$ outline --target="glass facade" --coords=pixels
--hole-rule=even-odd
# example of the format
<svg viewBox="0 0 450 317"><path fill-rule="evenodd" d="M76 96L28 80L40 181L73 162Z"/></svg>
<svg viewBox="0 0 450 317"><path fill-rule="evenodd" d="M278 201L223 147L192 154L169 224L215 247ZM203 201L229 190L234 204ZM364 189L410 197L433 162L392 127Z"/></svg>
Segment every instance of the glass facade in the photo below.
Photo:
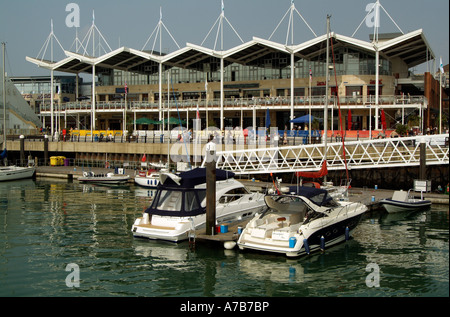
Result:
<svg viewBox="0 0 450 317"><path fill-rule="evenodd" d="M289 79L291 75L290 58L280 53L272 53L270 58L264 59L261 65L255 66L247 66L234 63L224 68L224 82L230 82L255 81L267 80ZM335 50L336 75L375 75L375 55L367 52L359 51L349 47L340 47ZM173 84L182 83L204 83L207 75L209 82L220 82L220 65L214 65L210 68L218 69L218 71L207 73L190 69L172 68L170 72L171 80ZM153 85L159 83L159 76L158 72L148 75L144 75L116 70L113 73L112 85L119 86L123 86L126 80L128 85ZM295 62L295 78L308 78L310 67L314 77L325 77L326 58L324 53L318 59L309 61L302 59ZM392 67L391 62L380 57L380 75L391 75L392 71ZM167 83L167 72L162 73L162 81ZM334 61L330 59L330 65Z"/></svg>

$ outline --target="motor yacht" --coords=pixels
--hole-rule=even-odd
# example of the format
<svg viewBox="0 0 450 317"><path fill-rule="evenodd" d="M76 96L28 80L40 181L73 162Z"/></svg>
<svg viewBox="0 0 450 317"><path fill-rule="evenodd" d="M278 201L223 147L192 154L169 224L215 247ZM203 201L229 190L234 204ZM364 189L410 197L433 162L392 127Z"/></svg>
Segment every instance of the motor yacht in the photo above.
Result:
<svg viewBox="0 0 450 317"><path fill-rule="evenodd" d="M290 186L287 193L282 193L278 195L266 195L265 200L267 207L264 212L258 214L246 225L239 238L237 244L241 250L250 249L284 254L289 257L295 257L307 254L344 241L349 238L367 207L363 204L357 202L337 201L325 190L311 187L304 187Z"/></svg>
<svg viewBox="0 0 450 317"><path fill-rule="evenodd" d="M103 174L101 173L97 174L93 172L83 172L83 176L79 177L78 180L83 183L97 184L104 185L118 185L122 184L127 183L130 177L129 175L116 174L112 173Z"/></svg>
<svg viewBox="0 0 450 317"><path fill-rule="evenodd" d="M136 219L132 227L134 237L154 239L176 242L188 239L190 234L206 226L206 168L199 168L179 174L160 172L160 182L150 206L143 214L143 216ZM264 194L250 191L241 183L235 179L233 173L220 170L216 170L216 225L252 218L255 213L260 212L265 208Z"/></svg>
<svg viewBox="0 0 450 317"><path fill-rule="evenodd" d="M160 182L160 177L159 173L155 170L150 170L146 171L144 170L138 172L140 173L136 175L134 180L136 184L143 187L152 188L156 188Z"/></svg>

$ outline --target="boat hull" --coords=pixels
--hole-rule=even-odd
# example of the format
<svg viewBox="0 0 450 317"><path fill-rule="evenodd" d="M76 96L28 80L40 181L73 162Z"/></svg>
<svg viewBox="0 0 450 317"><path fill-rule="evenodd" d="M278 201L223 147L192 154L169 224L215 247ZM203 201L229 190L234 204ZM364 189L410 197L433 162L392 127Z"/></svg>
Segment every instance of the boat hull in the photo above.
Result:
<svg viewBox="0 0 450 317"><path fill-rule="evenodd" d="M10 181L14 180L30 178L34 175L35 171L35 167L20 167L12 166L10 167L2 167L0 170L0 181Z"/></svg>
<svg viewBox="0 0 450 317"><path fill-rule="evenodd" d="M431 201L427 200L416 200L404 201L400 201L389 199L384 199L380 201L380 204L386 209L388 213L409 212L419 211L425 209L429 208L431 205Z"/></svg>
<svg viewBox="0 0 450 317"><path fill-rule="evenodd" d="M158 184L160 183L158 178L146 177L136 176L134 180L137 185L148 188L157 188Z"/></svg>
<svg viewBox="0 0 450 317"><path fill-rule="evenodd" d="M255 217L246 227L239 238L237 244L241 250L249 249L266 252L284 254L288 257L299 257L348 240L359 222L362 216L367 209L364 205L356 204L352 204L354 209L345 214L341 215L339 211L337 217L324 218L320 218L311 222L295 226L288 226L266 227L272 223L266 221L267 218L263 217L259 219ZM285 217L281 214L279 219L283 221L287 221Z"/></svg>
<svg viewBox="0 0 450 317"><path fill-rule="evenodd" d="M170 221L170 217L167 217L168 221L166 225L152 225L150 221L144 221L143 217L137 219L133 225L131 230L135 238L144 238L152 240L161 240L178 243L188 239L190 234L194 234L196 230L204 228L206 223L206 214L202 214L197 216L181 218L177 217ZM225 223L243 220L250 218L256 213L262 210L263 204L247 209L241 209L237 211L233 211L231 209L227 212L223 212L221 216L216 219L217 224ZM232 209L236 210L237 208Z"/></svg>
<svg viewBox="0 0 450 317"><path fill-rule="evenodd" d="M117 185L127 183L129 179L129 175L122 177L121 176L103 177L93 176L95 177L82 177L78 178L79 181L83 183L97 184L106 185Z"/></svg>

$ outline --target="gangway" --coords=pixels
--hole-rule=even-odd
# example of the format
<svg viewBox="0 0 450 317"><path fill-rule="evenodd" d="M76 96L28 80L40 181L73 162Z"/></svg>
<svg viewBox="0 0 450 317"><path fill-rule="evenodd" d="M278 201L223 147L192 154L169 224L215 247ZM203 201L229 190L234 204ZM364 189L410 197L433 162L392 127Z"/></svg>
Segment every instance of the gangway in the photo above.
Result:
<svg viewBox="0 0 450 317"><path fill-rule="evenodd" d="M449 150L448 141L449 133L439 135L433 135L352 141L345 142L347 169L367 169L393 167L420 166L420 146L421 142L425 143L426 165L440 165L449 164ZM221 151L218 145L216 154L217 160L217 168L231 171L238 175L294 172L303 171L320 171L324 156L324 144L268 147L257 147L250 149L244 149ZM327 143L327 170L345 170L345 163L343 155L343 142ZM203 167L206 163L206 157L203 162Z"/></svg>

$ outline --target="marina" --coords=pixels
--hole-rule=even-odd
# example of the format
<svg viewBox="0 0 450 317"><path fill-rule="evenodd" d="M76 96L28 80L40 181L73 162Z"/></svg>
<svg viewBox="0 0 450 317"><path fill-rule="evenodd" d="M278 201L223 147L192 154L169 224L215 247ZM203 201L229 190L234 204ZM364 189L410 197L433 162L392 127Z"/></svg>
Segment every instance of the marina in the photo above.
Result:
<svg viewBox="0 0 450 317"><path fill-rule="evenodd" d="M188 43L181 48L163 22L162 7L158 24L141 50L125 46L112 49L96 24L94 12L84 40L79 42L77 26L75 49L65 50L54 33L53 19L50 34L36 58L26 55L25 60L51 73L49 77L6 78L6 42L2 42L2 109L0 189L0 297L92 297L105 296L173 298L222 297L449 297L449 184L448 65L436 67L437 58L422 28L405 34L379 1L367 5L366 16L351 37L337 33L330 14L326 15L326 34L317 35L292 1L288 10L267 40L254 36L246 43L225 16L225 4L221 1L221 13L200 45ZM297 44L294 35L294 18L298 15L314 37ZM224 27L230 27L241 44L228 48L224 47ZM379 14L388 16L398 32L380 33ZM287 16L288 26L284 45L271 39ZM354 37L365 20L370 31L369 42ZM163 49L163 31L167 32L178 49ZM175 311L196 311L201 307L188 301ZM216 36L213 50L203 45L214 29ZM54 58L54 42L58 43L65 58ZM419 77L413 74L417 67L427 68ZM72 74L68 76L54 75L54 71Z"/></svg>
<svg viewBox="0 0 450 317"><path fill-rule="evenodd" d="M0 296L28 296L63 297L88 296L209 297L301 297L305 296L326 297L330 296L385 297L448 297L449 250L448 205L433 204L429 210L411 214L389 214L379 209L365 214L349 241L299 259L288 259L283 256L224 249L222 243L198 241L194 250L190 249L188 241L176 244L159 241L134 239L130 229L135 220L148 207L151 191L130 183L127 187L113 188L83 184L62 179L38 177L35 181L31 179L0 184L0 254ZM371 272L366 270L370 263L378 265L380 272L379 287L368 287L365 282ZM77 264L80 273L79 287L69 287L67 280L73 281L71 271L66 269L69 264Z"/></svg>

